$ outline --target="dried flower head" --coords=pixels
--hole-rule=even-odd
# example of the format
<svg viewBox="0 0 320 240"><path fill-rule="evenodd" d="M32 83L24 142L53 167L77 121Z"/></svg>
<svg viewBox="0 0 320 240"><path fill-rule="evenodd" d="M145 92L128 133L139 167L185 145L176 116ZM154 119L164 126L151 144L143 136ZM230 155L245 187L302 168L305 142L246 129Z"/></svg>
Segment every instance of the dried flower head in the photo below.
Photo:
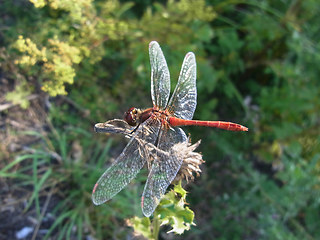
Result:
<svg viewBox="0 0 320 240"><path fill-rule="evenodd" d="M199 176L201 172L200 165L205 162L202 158L202 154L198 152L194 152L196 148L200 145L201 141L201 140L197 141L196 143L192 145L190 139L187 140L187 141L179 143L173 146L173 152L174 150L176 155L177 154L179 158L183 158L183 161L180 169L176 176L175 180L173 181L178 181L184 179L193 181L194 177L193 173L195 173L197 177L198 176Z"/></svg>

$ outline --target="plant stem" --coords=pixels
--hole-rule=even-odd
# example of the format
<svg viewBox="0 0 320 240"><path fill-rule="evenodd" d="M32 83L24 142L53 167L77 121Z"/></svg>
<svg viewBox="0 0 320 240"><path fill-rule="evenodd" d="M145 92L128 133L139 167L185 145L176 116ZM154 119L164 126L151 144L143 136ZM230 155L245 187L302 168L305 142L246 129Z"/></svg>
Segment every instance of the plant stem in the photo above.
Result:
<svg viewBox="0 0 320 240"><path fill-rule="evenodd" d="M152 224L153 226L153 238L154 240L158 240L159 232L160 228L160 224L159 219L157 214L155 212Z"/></svg>

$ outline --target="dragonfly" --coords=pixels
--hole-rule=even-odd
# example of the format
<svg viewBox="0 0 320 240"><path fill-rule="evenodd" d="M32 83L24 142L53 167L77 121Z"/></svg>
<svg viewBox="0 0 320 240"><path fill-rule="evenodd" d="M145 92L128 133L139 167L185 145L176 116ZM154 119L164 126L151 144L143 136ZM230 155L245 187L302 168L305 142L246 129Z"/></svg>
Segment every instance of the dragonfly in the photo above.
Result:
<svg viewBox="0 0 320 240"><path fill-rule="evenodd" d="M236 123L220 121L208 121L192 120L196 108L197 100L196 77L196 59L193 52L187 53L184 59L176 87L170 99L170 73L163 53L159 45L156 41L152 41L149 45L149 53L151 69L151 95L153 104L152 108L142 110L132 106L124 115L125 122L132 127L132 131L126 132L126 136L130 136L130 140L122 152L111 165L102 175L95 185L92 192L92 200L95 205L99 205L104 203L109 200L118 193L135 178L138 173L146 163L152 162L144 188L141 200L141 206L143 214L147 217L151 216L155 210L165 192L176 176L182 164L183 160L180 154L175 154L172 150L176 144L188 141L187 134L179 127L184 126L200 126L213 127L233 131L248 131L248 128ZM149 146L153 146L154 151L151 151ZM102 124L96 124L97 128Z"/></svg>

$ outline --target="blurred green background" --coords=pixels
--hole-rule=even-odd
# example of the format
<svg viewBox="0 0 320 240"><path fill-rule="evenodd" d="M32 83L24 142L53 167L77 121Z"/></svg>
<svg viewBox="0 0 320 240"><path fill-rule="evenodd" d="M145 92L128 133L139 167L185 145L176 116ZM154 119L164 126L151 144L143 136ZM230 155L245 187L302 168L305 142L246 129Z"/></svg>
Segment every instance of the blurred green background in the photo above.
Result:
<svg viewBox="0 0 320 240"><path fill-rule="evenodd" d="M65 0L2 0L0 11L0 141L0 187L0 239L18 239L23 228L32 229L26 239L132 239L134 230L126 225L125 219L142 215L139 202L146 176L146 170L111 201L99 207L94 206L90 200L93 185L113 159L121 152L127 141L121 136L97 134L92 131L95 123L121 117L130 106L142 108L151 107L148 45L151 40L159 41L170 69L172 90L176 83L184 55L192 50L197 59L197 77L198 103L194 118L204 120L220 120L236 122L249 127L248 134L196 127L184 127L185 131L191 134L193 142L203 139L199 149L206 163L202 167L202 175L187 185L189 206L195 213L195 226L181 236L165 233L169 230L165 226L160 229L160 239L320 239L320 83L320 29L319 24L320 4L318 0L221 0L167 1Z"/></svg>

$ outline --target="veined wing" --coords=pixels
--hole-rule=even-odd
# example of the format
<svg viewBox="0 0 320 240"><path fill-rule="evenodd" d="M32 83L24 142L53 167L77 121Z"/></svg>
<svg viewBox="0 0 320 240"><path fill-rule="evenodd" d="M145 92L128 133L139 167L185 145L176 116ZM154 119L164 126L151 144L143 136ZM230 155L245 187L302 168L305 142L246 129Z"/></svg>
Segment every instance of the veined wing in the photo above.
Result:
<svg viewBox="0 0 320 240"><path fill-rule="evenodd" d="M97 182L94 187L92 195L92 199L94 204L99 205L107 201L123 189L136 175L144 165L149 154L146 147L147 144L155 144L156 139L157 139L161 123L157 121L152 119L148 119L143 123L140 126L135 132L127 145L123 151L118 157L112 165L106 170Z"/></svg>
<svg viewBox="0 0 320 240"><path fill-rule="evenodd" d="M165 58L161 49L159 45L156 41L152 41L149 45L149 52L151 68L151 93L153 104L154 106L158 106L160 109L164 109L166 106L169 98L170 92L170 76L168 67Z"/></svg>
<svg viewBox="0 0 320 240"><path fill-rule="evenodd" d="M187 140L187 136L181 128L175 127L168 130L164 130L159 138L159 143L158 147L160 150L156 152L156 155L144 189L141 202L143 214L148 217L152 214L159 203L161 198L164 194L166 190L171 183L174 179L180 168L183 161L184 160L172 151L172 146L176 144Z"/></svg>
<svg viewBox="0 0 320 240"><path fill-rule="evenodd" d="M192 120L193 116L196 106L197 91L196 86L196 62L195 55L191 52L186 54L184 59L178 81L176 87L172 96L169 102L167 109L177 117L179 118Z"/></svg>

